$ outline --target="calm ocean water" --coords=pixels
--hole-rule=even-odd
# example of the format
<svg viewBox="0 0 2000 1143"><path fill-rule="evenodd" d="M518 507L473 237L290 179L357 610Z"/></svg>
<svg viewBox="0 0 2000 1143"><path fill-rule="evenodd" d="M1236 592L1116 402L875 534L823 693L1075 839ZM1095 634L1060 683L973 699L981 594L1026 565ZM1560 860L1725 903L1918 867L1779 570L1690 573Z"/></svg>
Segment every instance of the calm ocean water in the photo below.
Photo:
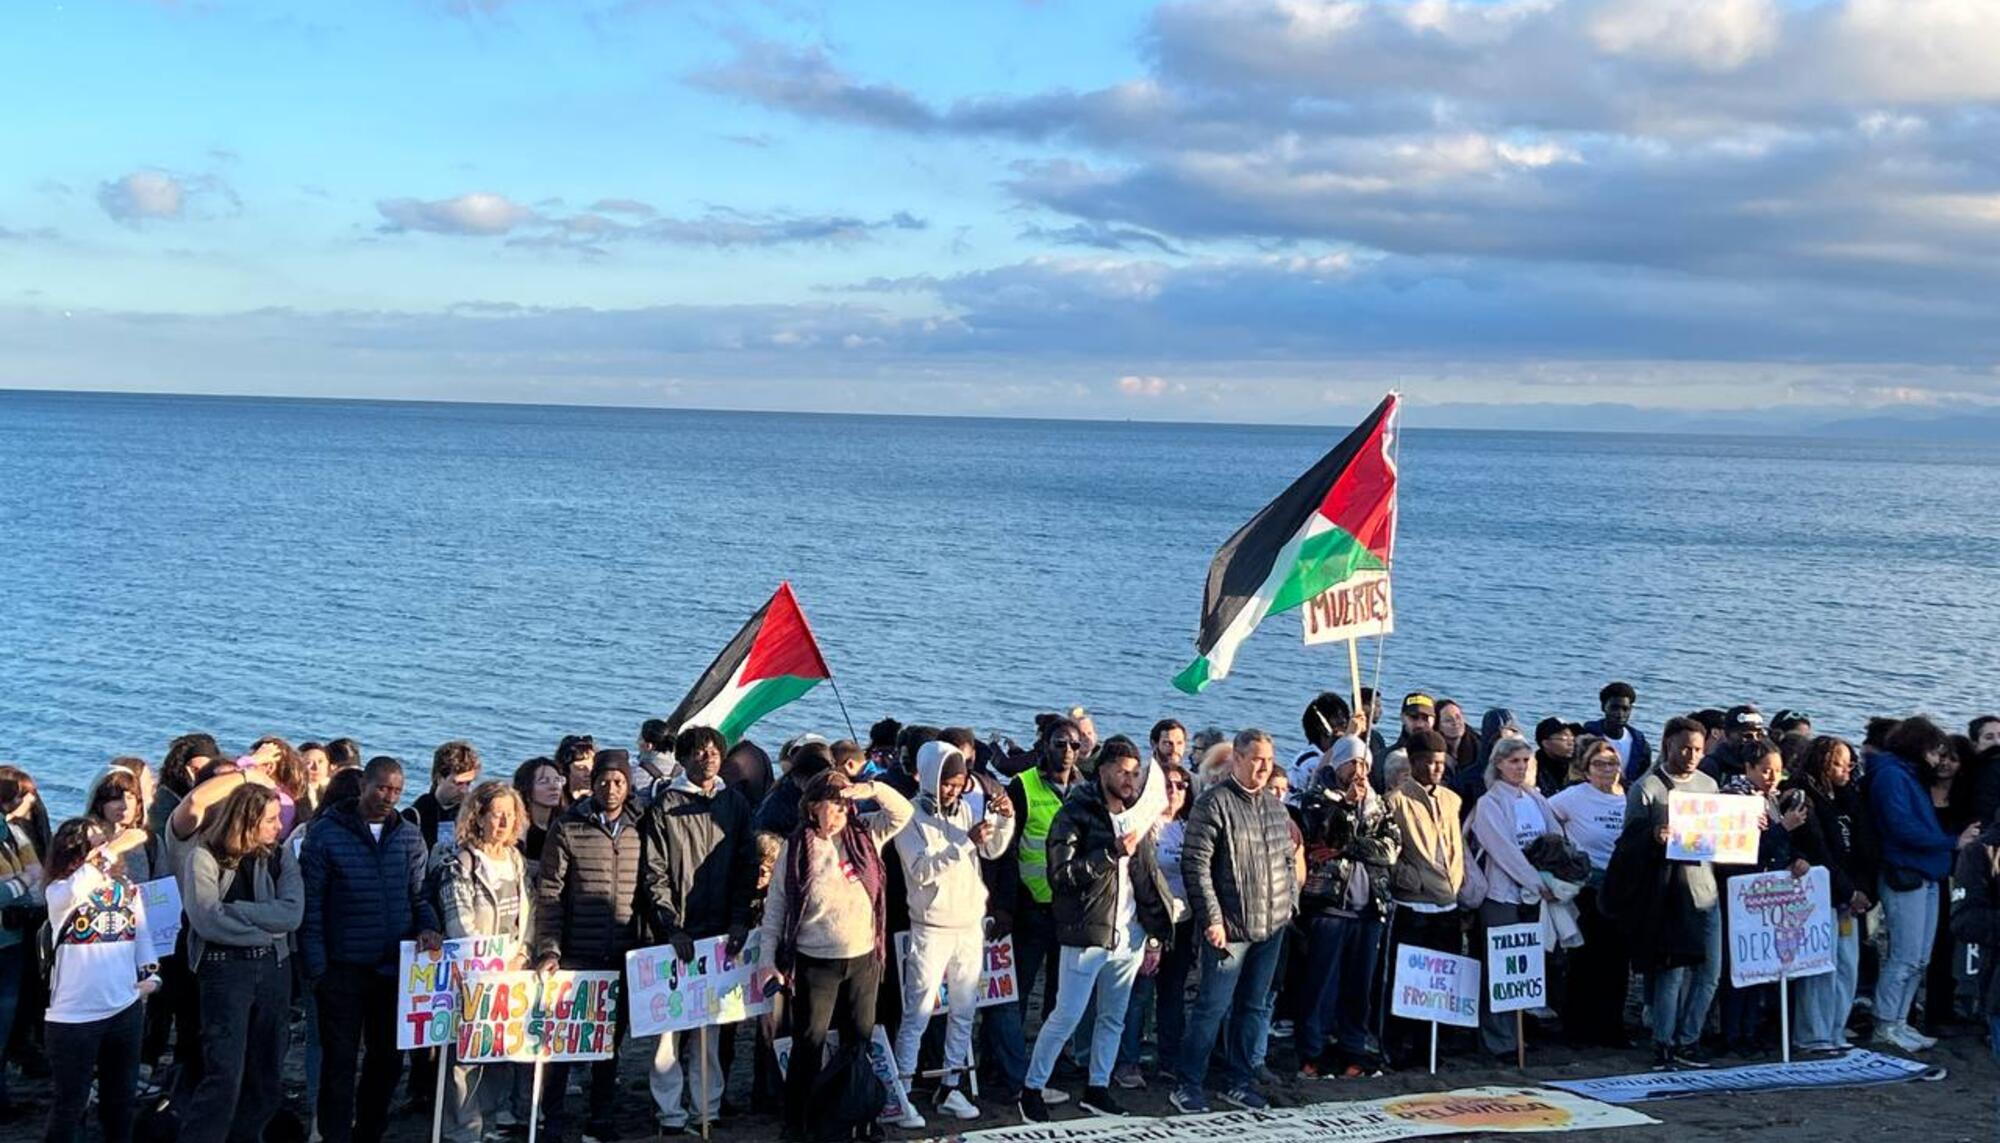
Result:
<svg viewBox="0 0 2000 1143"><path fill-rule="evenodd" d="M1168 685L1190 656L1206 563L1219 543L1346 430L863 417L0 392L0 759L27 766L66 810L91 774L116 752L157 758L174 733L207 728L233 749L268 731L298 739L356 735L366 749L421 762L446 737L471 738L498 772L576 732L627 745L641 719L668 712L723 643L783 577L793 581L860 729L881 714L1027 735L1034 711L1082 701L1103 732L1143 733L1163 713L1200 725L1266 724L1294 748L1302 702L1321 687L1345 688L1345 654L1301 645L1297 616L1269 619L1239 658L1237 673L1193 700ZM1417 686L1532 718L1592 715L1596 688L1612 676L1636 683L1643 726L1697 705L1798 706L1850 734L1868 713L1926 709L1956 721L1995 705L2000 631L2000 454L1905 442L1416 431L1406 434L1397 576L1398 632L1386 641L1381 686L1392 696ZM824 686L757 729L767 743L804 729L842 732L833 692Z"/></svg>

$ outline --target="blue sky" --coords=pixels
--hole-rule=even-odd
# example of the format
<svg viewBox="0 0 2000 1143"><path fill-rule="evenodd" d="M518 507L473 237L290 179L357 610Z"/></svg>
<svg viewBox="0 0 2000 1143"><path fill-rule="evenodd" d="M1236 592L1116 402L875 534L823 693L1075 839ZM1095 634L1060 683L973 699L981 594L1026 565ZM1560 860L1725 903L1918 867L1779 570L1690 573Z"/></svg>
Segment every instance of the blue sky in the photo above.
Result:
<svg viewBox="0 0 2000 1143"><path fill-rule="evenodd" d="M199 0L13 4L0 62L17 95L0 112L0 386L1238 420L1336 419L1397 384L1422 406L1629 404L1678 410L1990 403L1999 389L2000 5L1987 0L1283 0L721 4L679 0L377 0L339 5Z"/></svg>

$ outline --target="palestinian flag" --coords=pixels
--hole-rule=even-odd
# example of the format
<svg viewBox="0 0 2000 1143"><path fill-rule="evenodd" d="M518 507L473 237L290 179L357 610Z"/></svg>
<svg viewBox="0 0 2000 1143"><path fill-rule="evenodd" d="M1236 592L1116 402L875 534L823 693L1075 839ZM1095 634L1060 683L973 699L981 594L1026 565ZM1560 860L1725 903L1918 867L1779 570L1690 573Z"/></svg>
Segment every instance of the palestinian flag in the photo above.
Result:
<svg viewBox="0 0 2000 1143"><path fill-rule="evenodd" d="M712 726L733 748L750 726L772 711L803 696L819 682L831 675L788 582L784 582L730 641L667 720L673 733L687 726Z"/></svg>
<svg viewBox="0 0 2000 1143"><path fill-rule="evenodd" d="M1227 676L1238 647L1268 614L1291 610L1361 571L1388 569L1395 530L1397 476L1390 452L1401 398L1391 392L1357 428L1238 531L1217 551L1209 570L1197 647L1201 655L1173 680L1176 688L1198 695L1211 681Z"/></svg>

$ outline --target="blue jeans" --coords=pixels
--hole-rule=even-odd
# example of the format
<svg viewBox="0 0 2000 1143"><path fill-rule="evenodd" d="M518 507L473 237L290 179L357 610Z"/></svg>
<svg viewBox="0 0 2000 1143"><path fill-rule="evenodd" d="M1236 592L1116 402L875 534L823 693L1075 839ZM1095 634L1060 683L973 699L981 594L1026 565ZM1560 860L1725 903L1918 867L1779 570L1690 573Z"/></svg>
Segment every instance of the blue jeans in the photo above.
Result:
<svg viewBox="0 0 2000 1143"><path fill-rule="evenodd" d="M1046 1087L1065 1044L1082 1021L1084 1010L1093 997L1098 1000L1090 1049L1089 1086L1108 1086L1124 1030L1125 1016L1134 979L1143 960L1143 948L1129 945L1117 950L1063 946L1058 966L1062 984L1058 1005L1039 1029L1025 1085L1034 1091Z"/></svg>
<svg viewBox="0 0 2000 1143"><path fill-rule="evenodd" d="M1875 1015L1878 1022L1906 1023L1920 981L1929 962L1939 920L1939 884L1927 881L1917 889L1902 891L1890 889L1885 880L1881 886L1881 901L1889 931L1888 949L1882 964L1875 994Z"/></svg>
<svg viewBox="0 0 2000 1143"><path fill-rule="evenodd" d="M1308 923L1304 980L1308 985L1307 993L1301 996L1297 1034L1298 1053L1302 1063L1323 1055L1330 1035L1339 1049L1358 1056L1368 1052L1368 1017L1383 924L1380 918L1319 914Z"/></svg>
<svg viewBox="0 0 2000 1143"><path fill-rule="evenodd" d="M0 949L0 1049L11 1040L18 1008L22 983L31 947L24 941ZM7 1066L4 1058L0 1058L0 1105L8 1102Z"/></svg>
<svg viewBox="0 0 2000 1143"><path fill-rule="evenodd" d="M1802 1049L1826 1049L1842 1047L1845 1042L1842 1035L1855 995L1860 950L1859 919L1840 913L1836 916L1835 971L1791 982L1793 1013L1793 1037L1795 1045ZM1849 930L1843 934L1839 930L1843 924Z"/></svg>
<svg viewBox="0 0 2000 1143"><path fill-rule="evenodd" d="M1656 970L1648 976L1647 989L1652 1035L1655 1046L1690 1048L1698 1044L1719 982L1722 962L1722 934L1718 906L1702 910L1706 956L1702 964Z"/></svg>
<svg viewBox="0 0 2000 1143"><path fill-rule="evenodd" d="M1285 936L1282 930L1258 942L1228 942L1225 950L1217 950L1201 937L1201 980L1185 1032L1178 1074L1187 1089L1198 1091L1204 1084L1225 1018L1230 1024L1230 1035L1223 1046L1221 1082L1226 1090L1250 1086L1255 1043L1268 1035L1268 1021L1255 1017L1270 992Z"/></svg>
<svg viewBox="0 0 2000 1143"><path fill-rule="evenodd" d="M1989 1042L1992 1054L1996 1063L2000 1063L2000 1015L1990 1015L1988 1019L1989 1029Z"/></svg>
<svg viewBox="0 0 2000 1143"><path fill-rule="evenodd" d="M1002 1090L998 1093L1004 1102L1017 1098L1024 1085L1028 1066L1028 1059L1023 1022L1023 1003L1017 991L1017 1000L980 1010L980 1018L986 1056L998 1073Z"/></svg>

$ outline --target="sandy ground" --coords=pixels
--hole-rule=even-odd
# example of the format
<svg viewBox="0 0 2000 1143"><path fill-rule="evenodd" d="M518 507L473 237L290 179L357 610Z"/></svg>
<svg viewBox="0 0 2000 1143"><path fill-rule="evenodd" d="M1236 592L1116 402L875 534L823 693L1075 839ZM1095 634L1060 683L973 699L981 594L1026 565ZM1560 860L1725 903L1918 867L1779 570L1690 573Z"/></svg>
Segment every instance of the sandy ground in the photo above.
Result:
<svg viewBox="0 0 2000 1143"><path fill-rule="evenodd" d="M1633 1105L1662 1124L1603 1132L1634 1143L1674 1143L1753 1136L1764 1143L1811 1143L1898 1138L1909 1143L2000 1140L2000 1073L1977 1029L1967 1025L1924 1056L1950 1072L1945 1080L1838 1089L1697 1096ZM1491 1066L1483 1055L1465 1051L1443 1057L1438 1075L1404 1071L1369 1079L1282 1082L1267 1093L1280 1105L1375 1099L1400 1093L1626 1074L1648 1070L1643 1051L1571 1050L1555 1042L1537 1043L1531 1034L1527 1071ZM620 1062L619 1138L637 1140L654 1138L646 1082L653 1040L628 1042ZM778 1126L774 1108L747 1109L714 1129L715 1138L733 1143L776 1143ZM1017 1124L1014 1108L983 1102L981 1119L961 1124L932 1114L929 1132L887 1131L891 1139L918 1139L952 1130ZM391 1120L390 1143L417 1143L428 1139L429 1116L404 1108ZM1165 1090L1157 1086L1117 1095L1136 1114L1169 1115ZM43 1123L38 1113L0 1129L0 1141L40 1139ZM747 1063L739 1059L728 1090L733 1109L749 1105L751 1080ZM15 1099L37 1109L46 1106L47 1083L16 1079ZM296 1049L288 1062L290 1105L302 1110L304 1099ZM570 1143L582 1127L583 1095L570 1095ZM1269 1066L1289 1076L1290 1050L1275 1045ZM1056 1110L1059 1119L1080 1114L1065 1106ZM1717 1065L1766 1061L1727 1059ZM98 1139L94 1122L84 1138ZM928 1110L928 1099L919 1093L919 1106ZM1081 1085L1063 1085L1075 1096Z"/></svg>

